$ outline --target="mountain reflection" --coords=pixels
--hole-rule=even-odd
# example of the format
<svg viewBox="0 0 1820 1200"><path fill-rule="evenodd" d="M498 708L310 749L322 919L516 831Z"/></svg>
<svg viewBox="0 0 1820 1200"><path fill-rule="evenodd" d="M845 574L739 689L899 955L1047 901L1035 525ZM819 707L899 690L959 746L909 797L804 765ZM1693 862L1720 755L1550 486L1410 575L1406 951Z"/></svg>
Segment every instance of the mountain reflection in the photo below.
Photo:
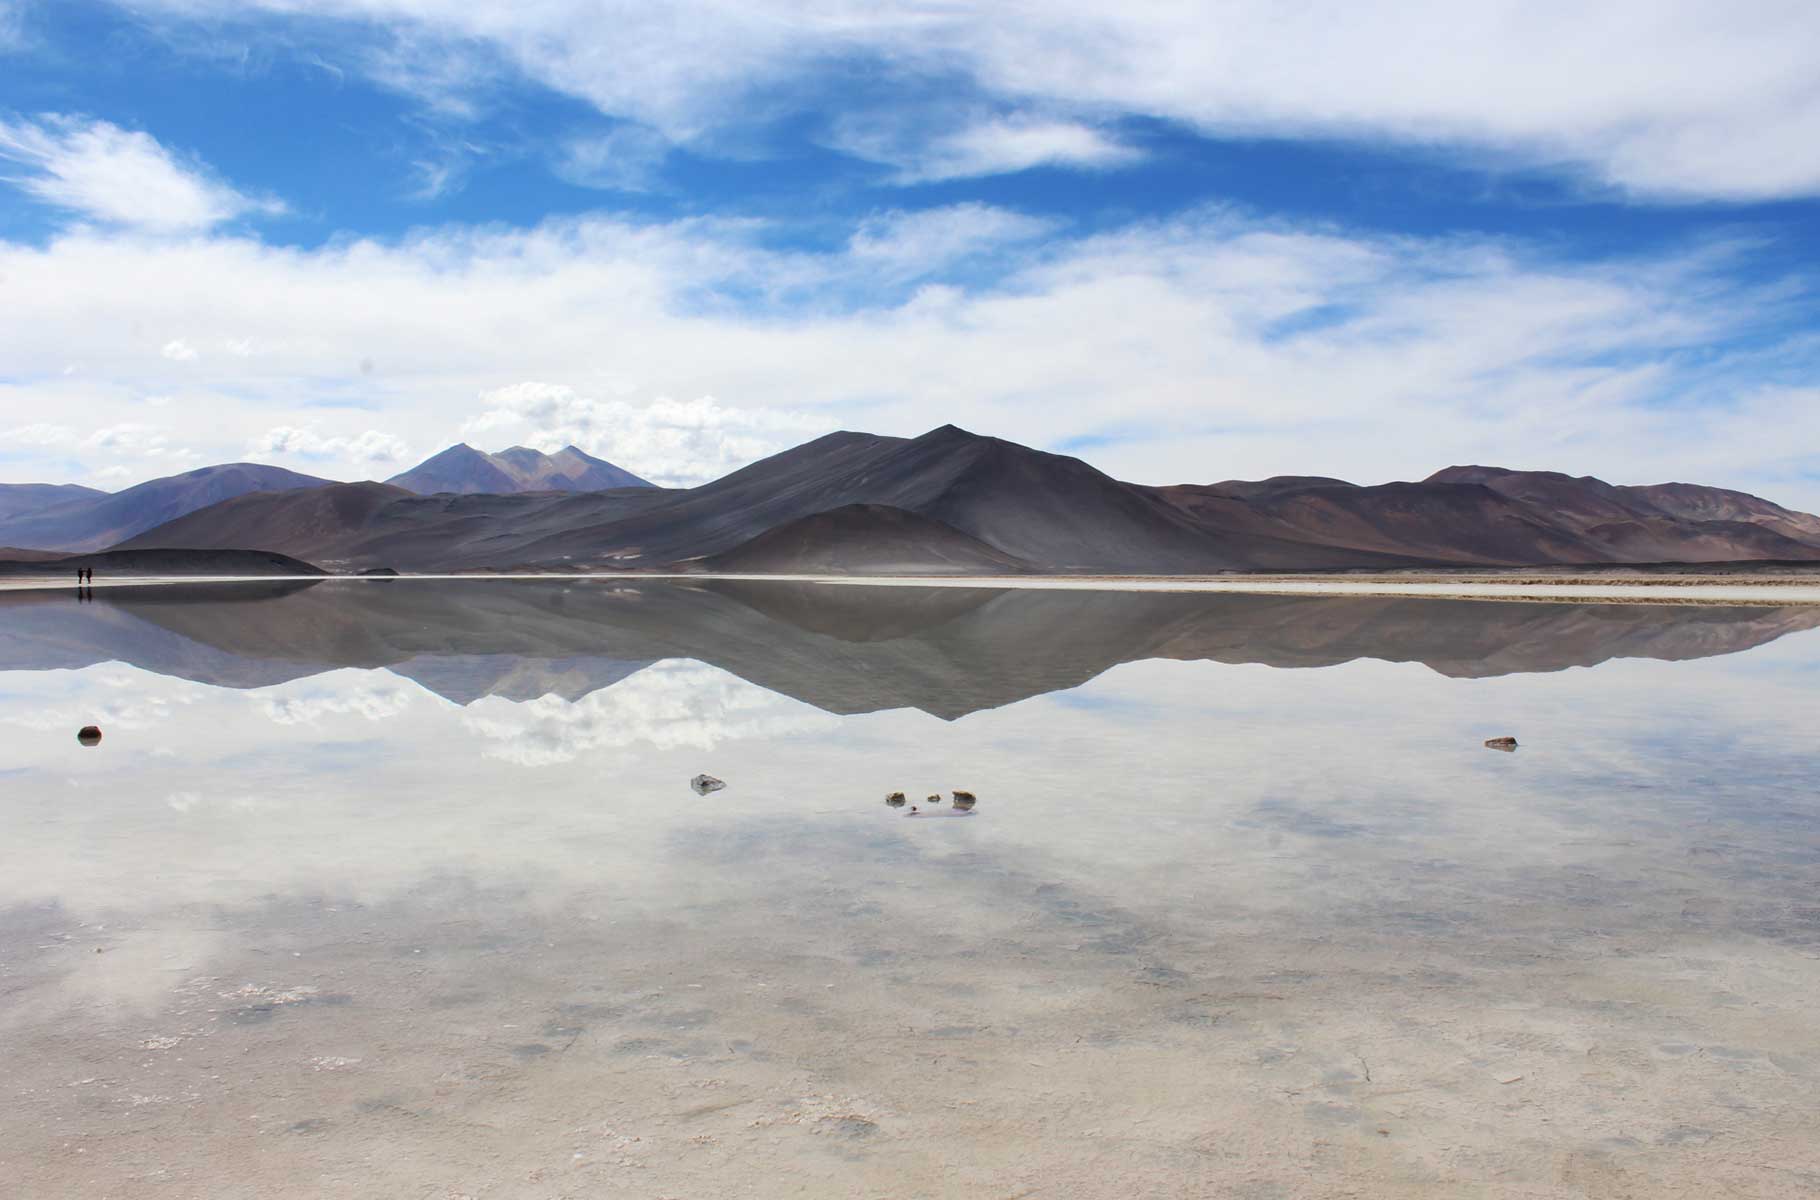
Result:
<svg viewBox="0 0 1820 1200"><path fill-rule="evenodd" d="M1480 677L1590 666L1615 658L1690 659L1735 653L1820 624L1820 608L1527 603L1400 598L835 586L793 583L616 581L404 581L385 586L349 581L114 588L79 606L63 594L15 593L0 598L0 670L71 669L117 660L149 671L224 687L261 687L339 668L384 668L463 706L485 696L579 700L668 658L697 660L837 715L910 707L947 719L1081 684L1120 663L1159 658L1298 668L1329 666L1361 658L1420 663L1448 677Z"/></svg>

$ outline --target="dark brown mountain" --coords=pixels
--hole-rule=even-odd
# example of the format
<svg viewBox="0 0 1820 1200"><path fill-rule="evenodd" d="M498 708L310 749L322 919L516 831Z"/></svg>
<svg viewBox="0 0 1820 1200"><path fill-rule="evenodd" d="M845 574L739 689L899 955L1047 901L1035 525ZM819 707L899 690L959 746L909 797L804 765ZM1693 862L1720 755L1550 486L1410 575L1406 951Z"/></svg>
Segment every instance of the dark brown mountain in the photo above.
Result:
<svg viewBox="0 0 1820 1200"><path fill-rule="evenodd" d="M91 493L0 521L0 544L23 548L80 552L106 548L169 521L242 494L320 487L330 481L263 464L237 463L208 467L146 482L117 493Z"/></svg>
<svg viewBox="0 0 1820 1200"><path fill-rule="evenodd" d="M652 487L647 481L611 463L591 456L572 445L550 455L520 445L490 455L461 442L386 482L417 494L502 494L549 491L593 491L629 487Z"/></svg>
<svg viewBox="0 0 1820 1200"><path fill-rule="evenodd" d="M1030 565L933 518L882 505L852 504L785 523L729 551L701 560L700 565L707 571L732 574L973 575L1031 571Z"/></svg>
<svg viewBox="0 0 1820 1200"><path fill-rule="evenodd" d="M267 548L341 568L388 566L410 571L522 568L881 573L917 568L949 573L964 560L969 570L1128 574L1455 566L1820 561L1820 520L1741 493L1683 485L1620 489L1596 479L1489 467L1454 467L1425 480L1364 487L1317 476L1157 488L1119 482L1080 461L946 426L912 440L846 432L828 435L693 489L626 488L595 492L412 496L378 483L239 498L137 536L127 546Z"/></svg>

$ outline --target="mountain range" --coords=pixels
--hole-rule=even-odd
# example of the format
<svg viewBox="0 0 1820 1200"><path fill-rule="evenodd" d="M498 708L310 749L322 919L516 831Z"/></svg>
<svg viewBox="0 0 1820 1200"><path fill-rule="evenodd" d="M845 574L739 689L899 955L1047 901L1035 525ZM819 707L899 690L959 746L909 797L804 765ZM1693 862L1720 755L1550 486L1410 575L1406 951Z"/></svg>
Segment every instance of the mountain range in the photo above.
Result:
<svg viewBox="0 0 1820 1200"><path fill-rule="evenodd" d="M913 439L849 432L829 434L692 489L658 488L571 447L548 457L520 446L494 455L457 445L387 483L330 483L288 473L261 488L244 473L278 471L239 464L174 479L227 472L234 492L159 523L119 509L136 491L168 489L171 479L110 496L83 496L0 522L0 545L89 549L114 543L122 550L260 549L343 570L389 567L405 571L630 569L750 574L1198 573L1202 572L1679 563L1820 563L1820 519L1745 493L1693 484L1615 486L1595 478L1482 466L1449 467L1421 481L1362 486L1326 477L1299 476L1155 487L1118 481L1080 460L945 426ZM48 541L52 530L84 511L104 512L106 531Z"/></svg>
<svg viewBox="0 0 1820 1200"><path fill-rule="evenodd" d="M1485 467L1451 467L1423 481L1366 486L1309 476L1156 488L1119 481L1081 461L945 426L912 440L845 431L824 436L692 489L620 488L582 493L412 496L387 484L349 484L301 492L247 494L145 532L125 543L128 548L259 548L346 570L387 565L405 571L501 569L637 569L769 574L1191 573L1216 571L1820 560L1820 519L1735 491L1691 485L1619 488L1595 479Z"/></svg>
<svg viewBox="0 0 1820 1200"><path fill-rule="evenodd" d="M76 485L0 484L0 548L81 553L108 548L164 523L237 496L319 488L337 482L264 464L230 463L151 480L114 494ZM496 494L587 491L604 488L654 486L619 467L569 446L549 456L521 445L490 455L461 443L390 479L389 483L409 493Z"/></svg>
<svg viewBox="0 0 1820 1200"><path fill-rule="evenodd" d="M202 468L150 481L111 494L86 488L48 490L46 485L0 485L0 545L77 553L104 549L186 514L247 493L319 488L333 481L262 464L234 463Z"/></svg>

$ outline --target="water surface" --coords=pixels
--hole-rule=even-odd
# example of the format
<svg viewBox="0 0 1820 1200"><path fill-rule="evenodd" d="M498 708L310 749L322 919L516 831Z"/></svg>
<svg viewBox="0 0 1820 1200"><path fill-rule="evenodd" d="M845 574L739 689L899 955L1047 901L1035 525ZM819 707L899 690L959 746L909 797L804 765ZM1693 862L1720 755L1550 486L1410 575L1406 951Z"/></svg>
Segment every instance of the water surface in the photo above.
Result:
<svg viewBox="0 0 1820 1200"><path fill-rule="evenodd" d="M1820 1189L1820 891L1819 610L909 588L405 580L102 589L94 602L16 592L0 602L0 1164L29 1196L1307 1196L1809 1195ZM971 816L924 799L959 787L980 797ZM706 771L729 786L699 797L688 781Z"/></svg>

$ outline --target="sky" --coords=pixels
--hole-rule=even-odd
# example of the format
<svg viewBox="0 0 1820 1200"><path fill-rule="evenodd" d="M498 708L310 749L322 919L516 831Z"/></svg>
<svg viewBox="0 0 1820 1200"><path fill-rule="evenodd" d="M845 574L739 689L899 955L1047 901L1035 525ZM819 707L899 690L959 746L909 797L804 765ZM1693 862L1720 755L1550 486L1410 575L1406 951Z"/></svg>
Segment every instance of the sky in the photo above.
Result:
<svg viewBox="0 0 1820 1200"><path fill-rule="evenodd" d="M1083 458L1120 478L1156 484L1313 473L1378 483L1474 462L1645 482L1714 482L1820 510L1820 8L1807 0L1284 3L1279 0L797 0L518 0L0 0L0 481L120 486L220 461L257 460L338 479L385 478L459 440L486 450L575 444L663 484L694 484L836 428L911 436L946 423Z"/></svg>

